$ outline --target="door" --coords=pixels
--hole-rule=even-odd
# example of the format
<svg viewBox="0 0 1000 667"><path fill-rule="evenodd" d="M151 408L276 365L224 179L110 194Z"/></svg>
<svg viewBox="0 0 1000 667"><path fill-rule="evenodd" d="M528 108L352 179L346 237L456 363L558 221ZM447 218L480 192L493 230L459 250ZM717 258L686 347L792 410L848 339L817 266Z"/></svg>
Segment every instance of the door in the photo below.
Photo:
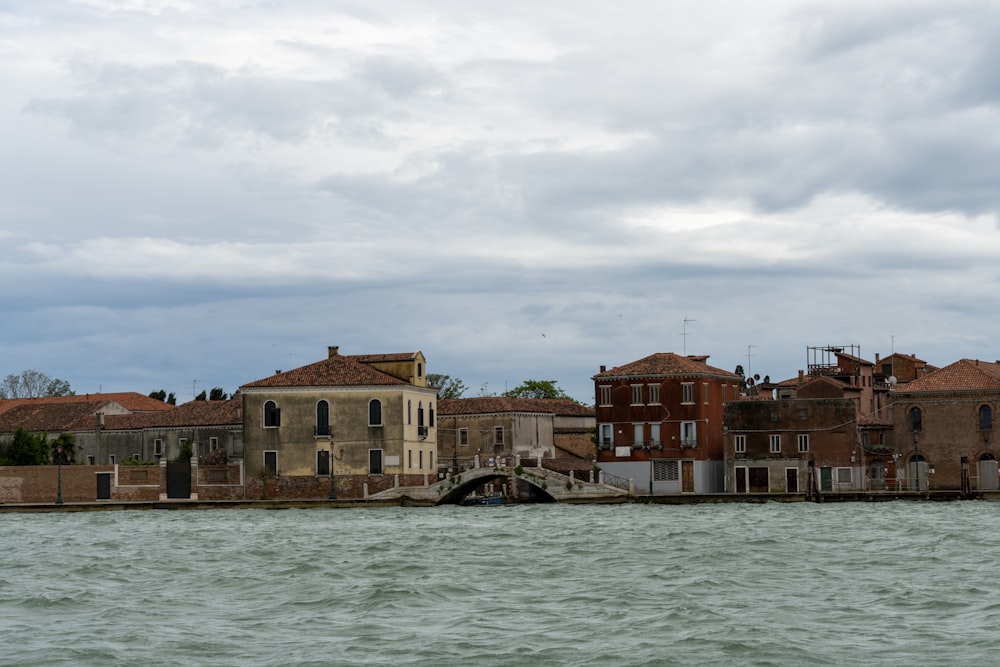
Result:
<svg viewBox="0 0 1000 667"><path fill-rule="evenodd" d="M911 458L907 466L907 472L909 479L909 490L915 490L924 491L928 489L927 463L923 456L918 454Z"/></svg>
<svg viewBox="0 0 1000 667"><path fill-rule="evenodd" d="M820 488L821 492L832 492L833 488L832 473L832 467L820 467Z"/></svg>
<svg viewBox="0 0 1000 667"><path fill-rule="evenodd" d="M752 467L749 471L749 489L751 493L765 493L769 492L769 471L767 467Z"/></svg>
<svg viewBox="0 0 1000 667"><path fill-rule="evenodd" d="M168 462L166 467L167 479L167 498L187 499L191 497L191 462L186 459L181 461L172 461Z"/></svg>
<svg viewBox="0 0 1000 667"><path fill-rule="evenodd" d="M330 450L319 450L316 454L317 458L316 461L316 474L319 476L325 476L330 475Z"/></svg>
<svg viewBox="0 0 1000 667"><path fill-rule="evenodd" d="M998 490L998 462L989 454L985 454L978 462L978 467L977 471L978 477L978 488L981 490Z"/></svg>
<svg viewBox="0 0 1000 667"><path fill-rule="evenodd" d="M97 500L111 500L111 473L96 473L96 480L97 484L96 497Z"/></svg>
<svg viewBox="0 0 1000 667"><path fill-rule="evenodd" d="M791 493L798 493L798 470L795 468L786 468L785 474L786 478L786 492Z"/></svg>
<svg viewBox="0 0 1000 667"><path fill-rule="evenodd" d="M379 475L383 474L383 453L381 449L369 450L369 475Z"/></svg>
<svg viewBox="0 0 1000 667"><path fill-rule="evenodd" d="M694 461L681 461L682 493L695 493L694 468Z"/></svg>
<svg viewBox="0 0 1000 667"><path fill-rule="evenodd" d="M747 467L735 467L735 493L748 493L747 471Z"/></svg>

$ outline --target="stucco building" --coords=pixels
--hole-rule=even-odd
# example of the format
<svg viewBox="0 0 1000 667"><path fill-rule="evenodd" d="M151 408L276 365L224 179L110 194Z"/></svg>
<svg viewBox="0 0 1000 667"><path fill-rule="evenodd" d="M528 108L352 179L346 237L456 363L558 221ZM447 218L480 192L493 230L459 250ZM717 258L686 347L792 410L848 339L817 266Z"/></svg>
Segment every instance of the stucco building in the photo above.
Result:
<svg viewBox="0 0 1000 667"><path fill-rule="evenodd" d="M338 347L329 347L327 359L243 385L240 390L243 402L244 429L243 434L249 496L257 492L283 497L320 497L332 492L338 498L360 497L396 485L420 485L436 472L436 389L427 386L425 361L422 352L358 355L340 355Z"/></svg>

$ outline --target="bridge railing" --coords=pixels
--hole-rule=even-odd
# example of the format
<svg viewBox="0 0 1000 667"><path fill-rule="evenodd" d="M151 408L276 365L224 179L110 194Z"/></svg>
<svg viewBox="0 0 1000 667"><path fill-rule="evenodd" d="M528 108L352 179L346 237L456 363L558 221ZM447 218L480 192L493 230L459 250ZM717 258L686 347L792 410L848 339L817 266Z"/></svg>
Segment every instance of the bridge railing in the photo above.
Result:
<svg viewBox="0 0 1000 667"><path fill-rule="evenodd" d="M621 489L627 492L630 490L630 480L605 472L603 474L604 484L610 486Z"/></svg>

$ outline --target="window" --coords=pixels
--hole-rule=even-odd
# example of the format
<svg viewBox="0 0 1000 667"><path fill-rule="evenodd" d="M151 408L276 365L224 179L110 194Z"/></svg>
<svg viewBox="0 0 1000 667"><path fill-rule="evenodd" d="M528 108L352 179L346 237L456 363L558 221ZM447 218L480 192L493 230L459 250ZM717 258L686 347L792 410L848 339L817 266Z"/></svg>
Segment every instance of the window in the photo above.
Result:
<svg viewBox="0 0 1000 667"><path fill-rule="evenodd" d="M154 456L161 456L163 453L163 443L162 439L158 438L154 439L153 446L153 450Z"/></svg>
<svg viewBox="0 0 1000 667"><path fill-rule="evenodd" d="M315 435L322 436L327 436L331 435L329 412L329 403L325 400L319 400L316 406L316 414Z"/></svg>
<svg viewBox="0 0 1000 667"><path fill-rule="evenodd" d="M413 451L411 450L407 450L408 458L407 464L408 468L412 469L413 467L413 456L412 458Z"/></svg>
<svg viewBox="0 0 1000 667"><path fill-rule="evenodd" d="M179 448L182 449L186 446L188 442L187 438L182 437L180 438L179 439Z"/></svg>
<svg viewBox="0 0 1000 667"><path fill-rule="evenodd" d="M611 387L607 385L603 385L599 387L600 401L600 405L605 406L611 405Z"/></svg>
<svg viewBox="0 0 1000 667"><path fill-rule="evenodd" d="M613 433L611 424L601 424L601 444L603 445L610 446L613 441L612 433Z"/></svg>
<svg viewBox="0 0 1000 667"><path fill-rule="evenodd" d="M692 421L681 422L681 447L695 448L697 444L696 422Z"/></svg>
<svg viewBox="0 0 1000 667"><path fill-rule="evenodd" d="M808 410L809 409L800 409L798 412L798 416L799 420L805 421L808 420L809 415Z"/></svg>
<svg viewBox="0 0 1000 667"><path fill-rule="evenodd" d="M770 444L770 453L781 453L781 436L777 434L773 434L769 436Z"/></svg>
<svg viewBox="0 0 1000 667"><path fill-rule="evenodd" d="M276 427L280 426L280 410L274 401L269 400L264 403L263 410L264 427Z"/></svg>
<svg viewBox="0 0 1000 667"><path fill-rule="evenodd" d="M424 411L423 406L421 401L418 404L417 416L418 420L418 427L424 426Z"/></svg>
<svg viewBox="0 0 1000 667"><path fill-rule="evenodd" d="M731 389L732 391L732 399L733 401L737 401L739 397L739 386L737 385L732 385Z"/></svg>
<svg viewBox="0 0 1000 667"><path fill-rule="evenodd" d="M264 465L264 469L268 471L272 476L277 475L278 468L277 465L277 451L271 450L263 451Z"/></svg>
<svg viewBox="0 0 1000 667"><path fill-rule="evenodd" d="M631 385L632 394L632 398L631 405L640 405L643 403L642 394L642 385Z"/></svg>
<svg viewBox="0 0 1000 667"><path fill-rule="evenodd" d="M979 428L984 431L992 429L992 414L991 407L987 405L984 405L979 407Z"/></svg>
<svg viewBox="0 0 1000 667"><path fill-rule="evenodd" d="M735 452L738 453L746 453L746 435L736 435L734 440Z"/></svg>
<svg viewBox="0 0 1000 667"><path fill-rule="evenodd" d="M650 423L650 440L653 445L659 445L661 440L661 433L660 431L661 427L660 423Z"/></svg>
<svg viewBox="0 0 1000 667"><path fill-rule="evenodd" d="M804 453L809 451L809 434L799 434L797 440L798 438L798 452ZM867 435L867 433L864 434Z"/></svg>
<svg viewBox="0 0 1000 667"><path fill-rule="evenodd" d="M422 370L423 372L422 364L418 362L417 367L417 378L422 377L423 373Z"/></svg>
<svg viewBox="0 0 1000 667"><path fill-rule="evenodd" d="M502 426L494 427L494 445L504 445L504 429Z"/></svg>
<svg viewBox="0 0 1000 667"><path fill-rule="evenodd" d="M660 386L657 384L648 384L648 399L649 404L655 405L660 404Z"/></svg>
<svg viewBox="0 0 1000 667"><path fill-rule="evenodd" d="M848 467L835 468L836 472L836 477L838 485L846 486L850 486L852 482L852 469Z"/></svg>
<svg viewBox="0 0 1000 667"><path fill-rule="evenodd" d="M707 383L703 383L703 404L709 404L709 394L710 392L709 387L709 383L705 382Z"/></svg>
<svg viewBox="0 0 1000 667"><path fill-rule="evenodd" d="M209 440L210 450L214 450L219 448L219 442L218 437L210 437Z"/></svg>
<svg viewBox="0 0 1000 667"><path fill-rule="evenodd" d="M686 383L682 383L682 403L694 403L693 383L689 382L684 382Z"/></svg>
<svg viewBox="0 0 1000 667"><path fill-rule="evenodd" d="M408 425L412 424L412 401L408 399L407 404L407 423Z"/></svg>
<svg viewBox="0 0 1000 667"><path fill-rule="evenodd" d="M430 452L429 453L429 468L433 469L434 467L434 452L432 451Z"/></svg>
<svg viewBox="0 0 1000 667"><path fill-rule="evenodd" d="M372 399L369 403L368 410L369 417L368 418L369 426L382 426L382 408L380 400L376 399Z"/></svg>
<svg viewBox="0 0 1000 667"><path fill-rule="evenodd" d="M433 403L429 403L429 420L428 425L432 428L435 424L435 416Z"/></svg>
<svg viewBox="0 0 1000 667"><path fill-rule="evenodd" d="M633 442L636 444L642 444L644 440L643 436L644 432L644 428L643 424L639 423L633 425L633 431L634 435Z"/></svg>
<svg viewBox="0 0 1000 667"><path fill-rule="evenodd" d="M679 481L679 468L678 461L672 460L662 460L653 462L653 481Z"/></svg>
<svg viewBox="0 0 1000 667"><path fill-rule="evenodd" d="M110 455L109 456L109 463L113 465L117 463L117 459L116 455L112 454Z"/></svg>
<svg viewBox="0 0 1000 667"><path fill-rule="evenodd" d="M421 449L418 453L418 465L419 469L423 469L423 454L425 453Z"/></svg>
<svg viewBox="0 0 1000 667"><path fill-rule="evenodd" d="M460 447L464 447L468 446L468 428L460 428L458 431L458 444Z"/></svg>
<svg viewBox="0 0 1000 667"><path fill-rule="evenodd" d="M721 387L721 397L723 402L727 402L727 395L728 385L724 384Z"/></svg>
<svg viewBox="0 0 1000 667"><path fill-rule="evenodd" d="M920 408L916 407L912 407L909 412L909 419L910 431L915 432L922 431L922 414Z"/></svg>

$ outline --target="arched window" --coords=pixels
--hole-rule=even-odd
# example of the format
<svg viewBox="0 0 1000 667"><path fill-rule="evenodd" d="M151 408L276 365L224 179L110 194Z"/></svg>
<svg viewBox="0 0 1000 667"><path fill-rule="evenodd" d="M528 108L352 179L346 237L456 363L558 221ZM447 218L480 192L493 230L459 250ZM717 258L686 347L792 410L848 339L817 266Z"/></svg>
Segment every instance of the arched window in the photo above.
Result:
<svg viewBox="0 0 1000 667"><path fill-rule="evenodd" d="M412 401L408 399L407 404L407 424L412 424Z"/></svg>
<svg viewBox="0 0 1000 667"><path fill-rule="evenodd" d="M920 408L916 407L912 407L909 412L909 418L910 430L913 432L918 432L922 431L922 414Z"/></svg>
<svg viewBox="0 0 1000 667"><path fill-rule="evenodd" d="M990 405L982 405L979 409L979 428L984 431L992 429L992 411Z"/></svg>
<svg viewBox="0 0 1000 667"><path fill-rule="evenodd" d="M369 403L369 426L382 426L382 409L381 402L377 399L372 399Z"/></svg>
<svg viewBox="0 0 1000 667"><path fill-rule="evenodd" d="M432 427L434 426L434 408L433 403L429 403L429 426Z"/></svg>
<svg viewBox="0 0 1000 667"><path fill-rule="evenodd" d="M330 422L329 417L329 403L325 400L320 400L316 406L316 426L315 435L327 436L331 434Z"/></svg>
<svg viewBox="0 0 1000 667"><path fill-rule="evenodd" d="M264 427L276 427L280 426L280 410L274 401L269 400L264 403L263 412L264 410Z"/></svg>
<svg viewBox="0 0 1000 667"><path fill-rule="evenodd" d="M418 426L424 426L424 411L423 407L422 402L418 402L418 409L417 413L418 419Z"/></svg>

